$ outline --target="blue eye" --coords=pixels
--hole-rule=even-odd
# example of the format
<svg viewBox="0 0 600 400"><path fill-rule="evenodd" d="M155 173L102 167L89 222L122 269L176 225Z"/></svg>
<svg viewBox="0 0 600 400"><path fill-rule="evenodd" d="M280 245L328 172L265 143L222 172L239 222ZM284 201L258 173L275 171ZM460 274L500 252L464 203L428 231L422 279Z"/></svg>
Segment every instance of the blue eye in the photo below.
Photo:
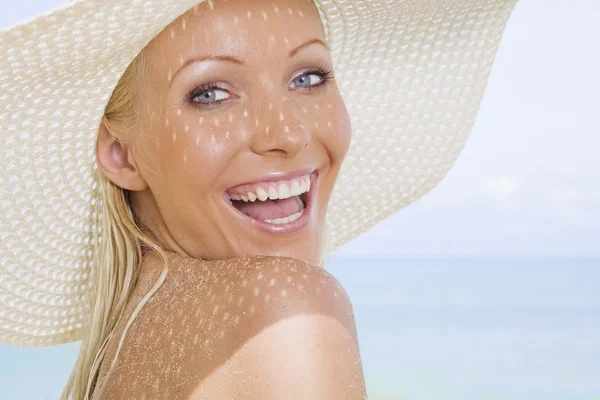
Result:
<svg viewBox="0 0 600 400"><path fill-rule="evenodd" d="M301 75L292 82L292 88L301 87L308 87L315 86L319 84L323 81L323 77L319 74L310 72L305 74Z"/></svg>
<svg viewBox="0 0 600 400"><path fill-rule="evenodd" d="M192 102L207 104L218 103L229 98L228 92L215 86L210 86L206 87L200 87L192 93L191 98Z"/></svg>

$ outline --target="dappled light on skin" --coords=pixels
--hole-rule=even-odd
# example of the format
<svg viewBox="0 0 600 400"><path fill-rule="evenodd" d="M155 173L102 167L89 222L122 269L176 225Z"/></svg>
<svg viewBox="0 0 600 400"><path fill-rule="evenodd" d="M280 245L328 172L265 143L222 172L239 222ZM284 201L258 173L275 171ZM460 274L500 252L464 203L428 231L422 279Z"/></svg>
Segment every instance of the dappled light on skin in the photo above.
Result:
<svg viewBox="0 0 600 400"><path fill-rule="evenodd" d="M319 321L319 325L332 330L318 333L320 342L296 342L296 350L288 350L290 358L297 352L314 351L316 357L335 357L339 362L355 366L350 370L352 382L359 382L362 376L354 316L347 295L339 282L320 267L289 258L256 256L229 260L206 262L168 252L170 260L169 274L162 286L151 298L139 314L124 342L115 370L108 378L102 399L125 398L138 398L145 394L147 398L192 399L214 398L205 396L217 393L217 386L226 383L230 388L228 393L242 395L252 388L252 379L278 379L277 365L257 367L262 373L246 370L247 363L241 363L257 356L253 343L271 330L290 324ZM162 264L158 255L150 253L144 257L141 279L125 312L126 317L161 272ZM328 341L349 346L345 354L319 354L321 344L330 350ZM108 360L114 354L116 342L112 341L107 350ZM103 369L99 379L105 379L107 370ZM124 327L122 322L117 327L117 333ZM268 360L270 356L263 354L258 357ZM308 286L298 285L298 281L306 282ZM318 371L326 376L330 371Z"/></svg>

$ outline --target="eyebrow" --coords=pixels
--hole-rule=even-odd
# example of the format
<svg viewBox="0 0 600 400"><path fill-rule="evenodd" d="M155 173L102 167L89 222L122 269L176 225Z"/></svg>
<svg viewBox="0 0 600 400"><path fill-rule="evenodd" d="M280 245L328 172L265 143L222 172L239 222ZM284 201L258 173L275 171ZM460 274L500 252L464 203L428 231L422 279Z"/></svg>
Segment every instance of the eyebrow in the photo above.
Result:
<svg viewBox="0 0 600 400"><path fill-rule="evenodd" d="M171 79L171 83L175 80L176 76L188 66L188 65L208 61L218 61L232 63L238 65L246 65L243 61L235 57L226 55L202 55L197 57L192 58L183 63L181 67L174 73ZM329 46L325 42L320 39L315 38L308 41L298 46L290 51L288 55L288 58L294 57L298 52L307 47L314 44L320 44L328 50L330 50Z"/></svg>

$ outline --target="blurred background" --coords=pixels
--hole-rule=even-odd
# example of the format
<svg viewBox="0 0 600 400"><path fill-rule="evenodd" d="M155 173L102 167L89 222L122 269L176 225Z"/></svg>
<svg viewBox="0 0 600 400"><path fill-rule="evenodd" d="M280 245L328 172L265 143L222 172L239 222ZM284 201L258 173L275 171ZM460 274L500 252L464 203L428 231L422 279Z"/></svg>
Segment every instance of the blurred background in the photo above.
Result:
<svg viewBox="0 0 600 400"><path fill-rule="evenodd" d="M367 386L370 400L429 399L496 399L585 400L600 399L600 135L598 126L600 83L600 1L522 0L515 9L504 34L476 124L462 154L448 175L431 193L332 254L327 267L346 288L354 307ZM78 342L49 348L25 349L0 345L0 400L57 399L76 359ZM0 29L64 3L57 0L19 2L0 0Z"/></svg>

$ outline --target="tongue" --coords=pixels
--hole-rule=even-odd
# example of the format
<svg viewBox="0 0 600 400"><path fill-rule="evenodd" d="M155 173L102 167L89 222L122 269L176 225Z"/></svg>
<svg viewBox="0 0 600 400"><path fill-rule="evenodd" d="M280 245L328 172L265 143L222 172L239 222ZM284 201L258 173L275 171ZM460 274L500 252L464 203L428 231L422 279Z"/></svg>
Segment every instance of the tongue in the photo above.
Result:
<svg viewBox="0 0 600 400"><path fill-rule="evenodd" d="M232 204L240 211L254 219L261 221L268 219L270 220L287 217L301 211L300 199L296 196L285 199L271 200L261 201L257 200L254 202L232 201Z"/></svg>

